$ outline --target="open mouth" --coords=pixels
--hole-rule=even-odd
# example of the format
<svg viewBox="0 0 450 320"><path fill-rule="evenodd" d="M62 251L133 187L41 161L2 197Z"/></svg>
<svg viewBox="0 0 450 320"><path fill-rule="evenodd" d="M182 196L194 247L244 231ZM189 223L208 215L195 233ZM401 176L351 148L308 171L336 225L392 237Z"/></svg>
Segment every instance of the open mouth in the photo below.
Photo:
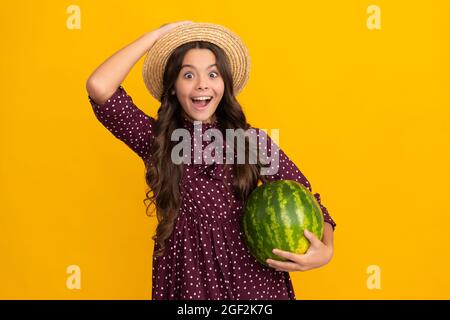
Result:
<svg viewBox="0 0 450 320"><path fill-rule="evenodd" d="M191 102L192 101L195 108L199 109L203 109L207 107L212 100L212 97L207 97L209 98L201 98L199 99L195 98L191 98Z"/></svg>

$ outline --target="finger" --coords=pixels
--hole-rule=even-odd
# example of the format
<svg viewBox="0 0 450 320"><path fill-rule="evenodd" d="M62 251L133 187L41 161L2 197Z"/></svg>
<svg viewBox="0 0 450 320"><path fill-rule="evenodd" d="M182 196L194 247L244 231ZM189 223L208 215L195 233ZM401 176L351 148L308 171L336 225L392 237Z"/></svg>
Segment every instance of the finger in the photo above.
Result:
<svg viewBox="0 0 450 320"><path fill-rule="evenodd" d="M297 263L289 262L283 262L270 259L267 259L266 261L269 266L276 269L280 269L284 271L289 272L295 271L299 269L299 265L295 264Z"/></svg>
<svg viewBox="0 0 450 320"><path fill-rule="evenodd" d="M306 229L304 229L304 234L306 238L310 241L311 245L316 247L323 243L317 238L317 236L315 234Z"/></svg>
<svg viewBox="0 0 450 320"><path fill-rule="evenodd" d="M299 264L303 264L304 263L303 258L304 255L294 253L282 250L276 248L271 251L276 255L292 261Z"/></svg>

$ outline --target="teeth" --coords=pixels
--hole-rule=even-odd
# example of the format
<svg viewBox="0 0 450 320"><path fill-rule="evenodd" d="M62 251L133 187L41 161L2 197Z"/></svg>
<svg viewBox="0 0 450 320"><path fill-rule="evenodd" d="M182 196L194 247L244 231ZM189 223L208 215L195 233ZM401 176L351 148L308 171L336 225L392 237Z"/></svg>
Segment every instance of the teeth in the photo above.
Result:
<svg viewBox="0 0 450 320"><path fill-rule="evenodd" d="M197 98L192 98L192 100L208 100L213 98L211 97L195 97Z"/></svg>

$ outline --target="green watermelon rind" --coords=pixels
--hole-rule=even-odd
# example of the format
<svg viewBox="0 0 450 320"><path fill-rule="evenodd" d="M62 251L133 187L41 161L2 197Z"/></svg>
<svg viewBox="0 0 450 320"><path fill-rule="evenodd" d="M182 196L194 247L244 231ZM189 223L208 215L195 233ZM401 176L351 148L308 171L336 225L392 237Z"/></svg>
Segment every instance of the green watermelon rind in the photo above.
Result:
<svg viewBox="0 0 450 320"><path fill-rule="evenodd" d="M253 257L263 265L267 266L266 259L272 259L282 261L287 261L287 260L272 253L271 245L274 241L269 241L271 234L260 230L256 230L261 224L253 224L248 223L250 207L257 206L257 199L262 196L264 191L266 191L266 198L270 200L272 197L267 195L270 189L275 188L279 189L285 186L290 186L299 187L304 191L299 194L306 195L314 208L313 212L316 219L315 228L309 227L309 231L313 232L321 241L323 239L324 225L324 219L322 210L317 200L314 196L304 185L293 180L278 180L269 182L254 189L247 201L241 223L245 244ZM299 233L300 239L297 243L304 243L300 251L293 248L291 248L285 238L280 241L275 242L274 246L282 250L302 254L309 248L310 242L303 234L304 228L301 228ZM257 234L266 235L254 245L254 237L250 237L251 234ZM267 215L264 211L264 216L267 217ZM277 234L273 232L275 238ZM256 212L255 208L251 208ZM278 217L281 215L274 215ZM285 231L281 229L279 231ZM290 233L294 235L295 233Z"/></svg>

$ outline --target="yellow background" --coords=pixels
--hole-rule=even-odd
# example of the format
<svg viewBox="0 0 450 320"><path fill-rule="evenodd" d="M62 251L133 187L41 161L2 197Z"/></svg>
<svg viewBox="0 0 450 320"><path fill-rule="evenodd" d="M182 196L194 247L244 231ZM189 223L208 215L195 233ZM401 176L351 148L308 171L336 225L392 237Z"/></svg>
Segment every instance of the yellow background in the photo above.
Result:
<svg viewBox="0 0 450 320"><path fill-rule="evenodd" d="M263 128L280 128L280 146L307 177L338 225L335 234L335 255L331 263L322 268L302 273L291 273L297 299L450 299L449 181L450 145L450 41L450 5L445 1L196 1L46 1L5 1L0 14L1 32L0 199L0 299L149 299L151 295L151 261L155 220L146 216L143 201L145 194L144 166L140 158L107 131L95 118L87 98L85 82L93 70L109 56L141 35L167 22L190 20L223 24L241 36L249 49L252 63L249 83L238 97L251 124ZM159 106L146 90L141 76L142 58L122 84L138 106L154 117ZM366 8L373 3L381 8L381 30L368 30ZM81 8L81 30L70 30L66 25L67 7L74 4ZM81 269L81 290L68 290L66 267L77 264ZM371 291L366 284L370 264L381 268L381 289Z"/></svg>

